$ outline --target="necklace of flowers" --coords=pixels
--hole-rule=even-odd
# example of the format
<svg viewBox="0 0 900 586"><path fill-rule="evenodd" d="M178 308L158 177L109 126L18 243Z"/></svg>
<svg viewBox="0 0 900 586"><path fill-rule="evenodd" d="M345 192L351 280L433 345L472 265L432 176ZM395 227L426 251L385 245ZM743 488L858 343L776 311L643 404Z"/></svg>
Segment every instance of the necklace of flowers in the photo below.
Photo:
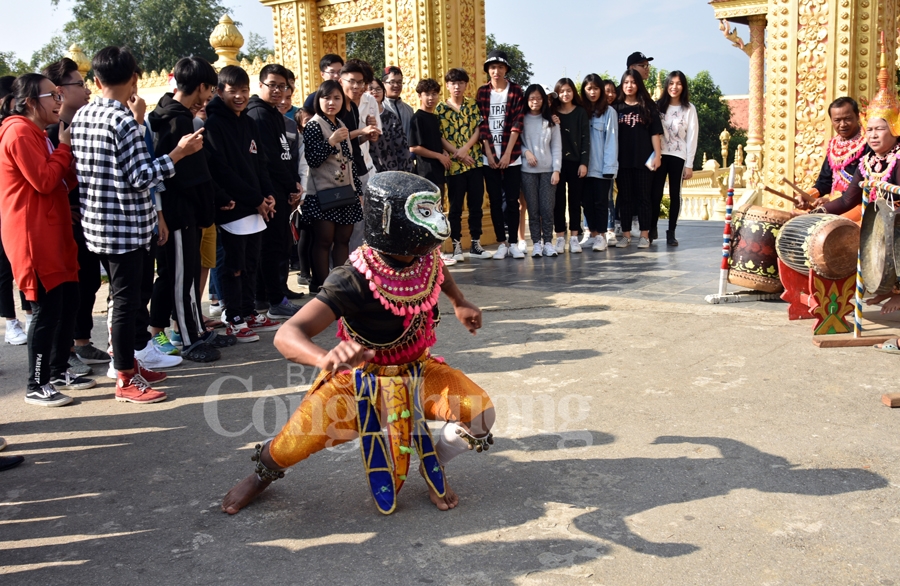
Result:
<svg viewBox="0 0 900 586"><path fill-rule="evenodd" d="M839 136L833 138L829 146L828 153L828 160L830 165L835 172L840 172L848 165L857 160L865 148L866 144L864 137L859 134L856 138L846 139Z"/></svg>
<svg viewBox="0 0 900 586"><path fill-rule="evenodd" d="M386 309L399 316L406 316L409 322L414 315L430 312L437 303L443 280L443 263L437 250L429 254L417 258L410 266L400 269L396 269L388 265L378 252L364 244L350 255L350 260L355 269L365 277L374 296Z"/></svg>
<svg viewBox="0 0 900 586"><path fill-rule="evenodd" d="M889 152L882 156L872 153L862 159L862 169L861 173L864 179L871 181L881 181L885 176L889 178L897 162L898 156L898 151L900 151L900 144L894 146ZM882 169L883 164L886 164L886 168Z"/></svg>

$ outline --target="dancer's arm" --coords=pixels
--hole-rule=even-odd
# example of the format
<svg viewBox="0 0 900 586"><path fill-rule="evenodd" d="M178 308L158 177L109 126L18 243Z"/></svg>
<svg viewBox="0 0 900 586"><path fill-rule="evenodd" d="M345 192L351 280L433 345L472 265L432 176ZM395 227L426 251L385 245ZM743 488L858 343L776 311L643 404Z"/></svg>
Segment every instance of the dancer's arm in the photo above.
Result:
<svg viewBox="0 0 900 586"><path fill-rule="evenodd" d="M441 286L443 292L450 300L454 308L455 314L458 320L475 336L476 330L482 328L482 312L477 306L466 300L464 296L452 277L446 266L443 266L443 273L444 280Z"/></svg>
<svg viewBox="0 0 900 586"><path fill-rule="evenodd" d="M319 299L314 298L304 305L293 317L283 324L276 334L274 342L275 346L284 357L293 362L318 367L324 370L334 371L340 368L352 368L374 357L374 352L353 341L342 341L329 352L312 342L312 338L322 332L337 319L331 308Z"/></svg>

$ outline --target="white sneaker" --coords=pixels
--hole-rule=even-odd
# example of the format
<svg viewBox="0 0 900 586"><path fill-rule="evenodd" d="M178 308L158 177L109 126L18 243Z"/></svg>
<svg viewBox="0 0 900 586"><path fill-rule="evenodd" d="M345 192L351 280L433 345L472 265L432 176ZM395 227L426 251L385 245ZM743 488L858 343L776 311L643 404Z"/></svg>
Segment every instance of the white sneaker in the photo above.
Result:
<svg viewBox="0 0 900 586"><path fill-rule="evenodd" d="M593 246L596 237L590 236L590 232L585 231L581 240L580 245L584 248L588 247Z"/></svg>
<svg viewBox="0 0 900 586"><path fill-rule="evenodd" d="M544 248L543 244L540 240L534 243L531 257L542 257Z"/></svg>
<svg viewBox="0 0 900 586"><path fill-rule="evenodd" d="M650 244L649 239L644 237L641 237L637 246L637 248L649 248Z"/></svg>
<svg viewBox="0 0 900 586"><path fill-rule="evenodd" d="M609 245L615 245L617 242L616 232L613 230L608 230L606 234L606 240Z"/></svg>
<svg viewBox="0 0 900 586"><path fill-rule="evenodd" d="M543 256L548 257L556 257L558 254L554 245L550 242L546 242L543 246Z"/></svg>
<svg viewBox="0 0 900 586"><path fill-rule="evenodd" d="M456 240L458 241L453 241L453 250L451 258L457 262L464 262L465 258L463 250L460 241Z"/></svg>
<svg viewBox="0 0 900 586"><path fill-rule="evenodd" d="M555 247L557 254L562 254L565 250L565 238L561 236L556 238Z"/></svg>
<svg viewBox="0 0 900 586"><path fill-rule="evenodd" d="M617 248L627 248L630 244L630 240L631 240L630 236L626 237L627 236L622 236L624 237L619 238L615 246Z"/></svg>
<svg viewBox="0 0 900 586"><path fill-rule="evenodd" d="M608 245L606 239L603 234L599 234L595 237L592 249L594 251L603 251L607 249Z"/></svg>
<svg viewBox="0 0 900 586"><path fill-rule="evenodd" d="M637 221L636 219L632 221L631 236L636 238L640 237L640 228L638 220Z"/></svg>
<svg viewBox="0 0 900 586"><path fill-rule="evenodd" d="M139 351L135 351L135 358L139 361L142 366L151 370L163 370L180 365L183 361L183 357L165 354L158 350L153 344L149 343L144 349Z"/></svg>
<svg viewBox="0 0 900 586"><path fill-rule="evenodd" d="M493 254L493 259L497 260L501 260L509 256L509 248L506 243L501 243L499 246L497 251Z"/></svg>
<svg viewBox="0 0 900 586"><path fill-rule="evenodd" d="M209 305L209 312L211 316L221 316L225 307L220 302L218 303Z"/></svg>
<svg viewBox="0 0 900 586"><path fill-rule="evenodd" d="M6 328L5 339L6 343L13 345L24 345L27 341L27 334L22 328L21 322L16 319L7 321Z"/></svg>
<svg viewBox="0 0 900 586"><path fill-rule="evenodd" d="M517 244L518 249L522 252L524 253L527 249L527 242L524 240L519 240Z"/></svg>
<svg viewBox="0 0 900 586"><path fill-rule="evenodd" d="M517 259L523 259L525 256L524 251L517 245L510 247L509 251L512 258Z"/></svg>
<svg viewBox="0 0 900 586"><path fill-rule="evenodd" d="M569 244L569 253L582 253L582 247L579 242L577 236L571 236Z"/></svg>

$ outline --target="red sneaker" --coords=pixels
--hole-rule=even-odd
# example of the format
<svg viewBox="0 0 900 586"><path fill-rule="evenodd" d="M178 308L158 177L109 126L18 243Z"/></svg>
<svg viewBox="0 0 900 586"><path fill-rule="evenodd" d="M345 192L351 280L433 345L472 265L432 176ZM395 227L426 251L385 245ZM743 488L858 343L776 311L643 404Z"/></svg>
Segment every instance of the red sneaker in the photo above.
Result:
<svg viewBox="0 0 900 586"><path fill-rule="evenodd" d="M156 371L146 368L135 358L135 373L140 375L146 381L151 385L158 384L167 379L167 373Z"/></svg>
<svg viewBox="0 0 900 586"><path fill-rule="evenodd" d="M257 315L244 318L248 327L257 332L265 332L277 330L281 324L280 322L273 321L265 315L257 314Z"/></svg>
<svg viewBox="0 0 900 586"><path fill-rule="evenodd" d="M259 341L259 336L243 322L239 324L234 324L229 321L226 331L227 335L235 336L237 343L246 343Z"/></svg>
<svg viewBox="0 0 900 586"><path fill-rule="evenodd" d="M153 390L149 383L138 373L130 377L120 372L118 375L116 383L116 401L143 404L157 403L166 400L167 396L164 392Z"/></svg>

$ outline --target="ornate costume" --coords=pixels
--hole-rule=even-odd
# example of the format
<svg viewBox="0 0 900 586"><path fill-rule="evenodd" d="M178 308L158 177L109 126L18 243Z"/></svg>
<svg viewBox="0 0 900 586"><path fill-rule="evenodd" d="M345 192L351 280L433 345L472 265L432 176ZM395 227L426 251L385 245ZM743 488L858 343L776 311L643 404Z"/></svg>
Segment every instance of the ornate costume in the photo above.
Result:
<svg viewBox="0 0 900 586"><path fill-rule="evenodd" d="M488 432L473 437L459 423L469 424L493 406L487 394L466 376L428 353L436 341L434 330L440 319L437 303L444 277L438 246L449 234L449 225L440 208L441 194L435 185L421 177L403 172L377 173L369 183L365 210L366 244L353 252L347 265L333 269L316 298L328 305L339 319L338 336L375 351L374 358L359 368L334 372L325 371L318 377L294 414L269 446L269 455L281 469L292 466L320 450L360 437L364 467L378 510L387 515L396 508L396 496L407 477L412 451L418 454L426 482L441 498L446 493L442 467L452 458L468 449L487 450L493 439ZM434 443L425 420L447 421ZM393 256L414 257L406 264Z"/></svg>
<svg viewBox="0 0 900 586"><path fill-rule="evenodd" d="M818 196L822 196L837 192L842 193L846 190L853 175L866 148L865 138L861 133L849 140L839 136L833 137L828 144L826 158L816 182L814 188Z"/></svg>

